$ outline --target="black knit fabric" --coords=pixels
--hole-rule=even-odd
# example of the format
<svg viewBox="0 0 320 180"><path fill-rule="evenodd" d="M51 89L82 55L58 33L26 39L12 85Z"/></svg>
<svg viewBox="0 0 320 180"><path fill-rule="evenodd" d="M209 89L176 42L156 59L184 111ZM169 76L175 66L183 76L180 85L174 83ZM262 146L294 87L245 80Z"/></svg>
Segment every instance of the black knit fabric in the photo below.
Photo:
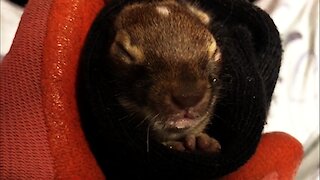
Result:
<svg viewBox="0 0 320 180"><path fill-rule="evenodd" d="M214 22L210 28L221 48L222 56L222 69L220 78L223 86L221 99L217 105L213 122L208 129L208 134L218 140L222 147L222 152L216 156L171 151L157 142L150 139L149 152L146 147L146 127L134 128L136 124L124 118L127 113L117 102L114 97L113 83L116 78L116 72L108 67L106 56L106 50L114 38L112 24L115 17L126 3L134 1L123 0L109 3L97 17L88 35L80 62L78 85L78 100L83 128L91 148L100 166L106 175L107 179L124 179L128 176L132 179L192 179L197 180L218 178L235 170L245 163L254 153L259 142L266 118L272 95L278 76L282 50L278 32L272 20L265 12L244 0L199 0L200 6L211 12L215 17Z"/></svg>

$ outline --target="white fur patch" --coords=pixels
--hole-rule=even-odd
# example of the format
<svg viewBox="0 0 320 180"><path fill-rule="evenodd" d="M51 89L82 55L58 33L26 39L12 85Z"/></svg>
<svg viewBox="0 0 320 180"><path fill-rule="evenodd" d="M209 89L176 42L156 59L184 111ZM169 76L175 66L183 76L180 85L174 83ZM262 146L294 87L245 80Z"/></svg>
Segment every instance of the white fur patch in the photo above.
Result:
<svg viewBox="0 0 320 180"><path fill-rule="evenodd" d="M191 11L191 12L197 16L203 24L208 25L210 21L210 18L208 14L204 12L199 9L197 9L197 8L190 5L188 5L188 7Z"/></svg>
<svg viewBox="0 0 320 180"><path fill-rule="evenodd" d="M215 39L209 46L208 49L208 57L214 60L214 61L218 61L222 58L220 57L221 55L219 49L217 46Z"/></svg>
<svg viewBox="0 0 320 180"><path fill-rule="evenodd" d="M170 13L170 11L167 7L163 6L157 6L156 9L159 14L164 16L168 16Z"/></svg>

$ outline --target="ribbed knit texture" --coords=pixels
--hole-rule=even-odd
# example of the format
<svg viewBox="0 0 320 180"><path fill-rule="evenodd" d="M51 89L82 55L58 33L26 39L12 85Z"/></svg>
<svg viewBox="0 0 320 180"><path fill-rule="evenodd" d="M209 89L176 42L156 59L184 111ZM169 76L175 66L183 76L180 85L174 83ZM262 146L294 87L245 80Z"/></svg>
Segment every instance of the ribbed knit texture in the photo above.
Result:
<svg viewBox="0 0 320 180"><path fill-rule="evenodd" d="M114 72L105 65L105 53L107 45L113 39L112 22L117 14L128 1L116 1L104 8L98 16L88 35L80 63L79 80L79 92L78 97L83 126L91 148L103 170L110 179L117 179L124 178L128 175L133 179L211 179L220 177L235 170L245 163L254 153L261 137L272 95L278 76L280 66L282 49L278 32L271 18L263 11L246 1L224 0L199 0L200 6L213 13L215 18L211 30L221 48L223 65L221 75L222 87L222 99L218 102L212 124L208 129L209 134L218 139L222 146L222 153L217 156L211 156L178 152L173 152L151 140L149 153L146 149L146 131L133 130L135 125L123 118L127 112L117 103L113 95L112 82L115 78ZM125 168L125 173L121 172Z"/></svg>
<svg viewBox="0 0 320 180"><path fill-rule="evenodd" d="M31 1L26 8L19 28L15 39L9 53L2 62L0 68L0 162L0 177L6 179L51 179L54 177L53 161L50 151L45 122L45 118L42 107L41 86L41 65L43 44L46 34L46 24L51 3L43 1L39 2Z"/></svg>
<svg viewBox="0 0 320 180"><path fill-rule="evenodd" d="M80 125L75 96L75 86L77 63L85 36L97 12L103 5L102 1L93 2L84 0L67 1L63 0L31 0L25 9L15 38L11 50L0 65L0 179L103 179L104 177L93 156L90 151Z"/></svg>

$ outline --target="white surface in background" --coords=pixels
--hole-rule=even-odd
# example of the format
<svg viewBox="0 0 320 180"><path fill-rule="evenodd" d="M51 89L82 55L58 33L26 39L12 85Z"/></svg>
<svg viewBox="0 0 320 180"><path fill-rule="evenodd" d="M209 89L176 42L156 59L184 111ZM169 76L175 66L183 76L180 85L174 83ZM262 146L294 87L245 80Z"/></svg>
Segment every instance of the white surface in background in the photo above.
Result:
<svg viewBox="0 0 320 180"><path fill-rule="evenodd" d="M1 56L4 56L9 50L11 46L12 42L13 39L19 23L20 22L20 18L23 12L22 8L11 3L5 0L0 0L0 27L0 52Z"/></svg>
<svg viewBox="0 0 320 180"><path fill-rule="evenodd" d="M284 55L283 53L282 64L279 76L279 80L275 89L268 119L268 123L265 128L265 132L276 131L281 131L286 132L296 138L303 144L305 153L304 158L295 178L298 180L319 180L319 0L300 0L296 1L288 0L261 0L256 4L268 12L273 19L279 30L283 43Z"/></svg>
<svg viewBox="0 0 320 180"><path fill-rule="evenodd" d="M278 0L273 1L260 1L256 4L269 12L278 28L282 38L284 51L278 84L276 86L268 119L268 123L265 128L265 132L272 131L283 131L288 133L295 137L305 145L308 139L317 137L319 133L319 8L319 0L313 0L295 1L289 0ZM273 9L271 6L275 6Z"/></svg>

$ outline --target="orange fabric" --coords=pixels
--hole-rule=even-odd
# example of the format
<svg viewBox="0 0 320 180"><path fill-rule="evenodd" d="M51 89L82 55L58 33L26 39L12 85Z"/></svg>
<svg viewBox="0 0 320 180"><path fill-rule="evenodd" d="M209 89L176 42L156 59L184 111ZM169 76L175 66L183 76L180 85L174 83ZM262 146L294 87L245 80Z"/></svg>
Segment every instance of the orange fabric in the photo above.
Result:
<svg viewBox="0 0 320 180"><path fill-rule="evenodd" d="M81 49L88 30L97 13L103 5L103 1L73 0L74 1L56 0L52 3L48 25L48 32L45 41L45 45L43 59L42 80L44 113L45 113L48 127L48 137L52 154L54 158L54 163L55 175L57 178L92 179L103 179L102 173L98 167L88 147L79 122L79 116L77 112L75 86L78 61Z"/></svg>
<svg viewBox="0 0 320 180"><path fill-rule="evenodd" d="M0 177L7 179L105 179L88 147L80 126L75 97L75 82L78 59L85 36L96 14L103 5L102 0L95 1L83 0L73 0L69 1L63 0L30 0L25 10L11 50L0 66L0 168ZM277 177L281 179L292 179L302 157L302 148L300 143L290 136L284 133L264 134L256 153L249 162L237 171L225 177L225 179L259 179Z"/></svg>
<svg viewBox="0 0 320 180"><path fill-rule="evenodd" d="M285 133L281 132L271 132L263 135L261 141L258 146L257 151L249 161L242 167L237 171L223 178L223 180L278 180L293 180L297 170L301 162L303 155L303 150L302 146L296 139L289 135Z"/></svg>
<svg viewBox="0 0 320 180"><path fill-rule="evenodd" d="M78 57L87 31L96 14L103 5L103 1L75 0L70 1L60 0L51 0L43 1L31 0L28 4L23 15L13 46L1 65L0 98L0 148L0 178L9 179L105 179L88 147L80 126L75 99L75 82Z"/></svg>
<svg viewBox="0 0 320 180"><path fill-rule="evenodd" d="M42 50L44 46L43 42L46 37L46 28L50 10L51 2L34 0L29 2L23 15L12 46L9 53L5 57L3 61L0 65L0 165L0 177L4 179L52 179L54 176L53 159L49 147L49 142L47 136L46 118L43 112L41 83L42 59L43 55Z"/></svg>

